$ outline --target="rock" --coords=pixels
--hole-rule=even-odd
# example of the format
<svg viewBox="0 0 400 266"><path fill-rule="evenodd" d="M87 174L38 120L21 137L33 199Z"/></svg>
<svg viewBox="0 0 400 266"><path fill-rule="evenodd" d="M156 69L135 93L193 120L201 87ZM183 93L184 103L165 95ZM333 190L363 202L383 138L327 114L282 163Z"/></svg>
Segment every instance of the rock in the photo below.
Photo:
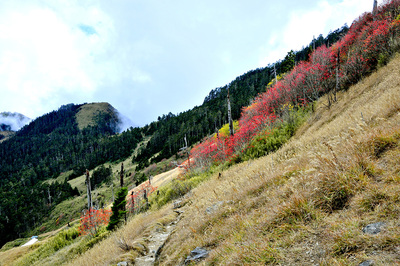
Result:
<svg viewBox="0 0 400 266"><path fill-rule="evenodd" d="M173 204L173 209L177 209L182 207L183 203L182 205L183 201L181 200L175 200Z"/></svg>
<svg viewBox="0 0 400 266"><path fill-rule="evenodd" d="M190 255L186 258L185 263L186 264L187 264L194 261L197 262L207 257L209 253L209 251L203 248L197 247L195 249L191 251Z"/></svg>
<svg viewBox="0 0 400 266"><path fill-rule="evenodd" d="M381 232L381 228L385 226L385 223L383 222L379 222L377 223L370 224L366 226L361 230L365 233L370 234L377 234Z"/></svg>
<svg viewBox="0 0 400 266"><path fill-rule="evenodd" d="M216 203L209 207L207 207L205 212L207 213L205 214L211 214L219 209L221 205L222 206L224 203L224 201L220 201Z"/></svg>
<svg viewBox="0 0 400 266"><path fill-rule="evenodd" d="M183 214L185 212L181 210L175 210L173 211L179 215Z"/></svg>
<svg viewBox="0 0 400 266"><path fill-rule="evenodd" d="M119 266L128 266L128 263L125 261L121 262L120 262L116 265Z"/></svg>
<svg viewBox="0 0 400 266"><path fill-rule="evenodd" d="M363 262L358 265L359 266L370 266L374 265L374 261L372 260L367 260Z"/></svg>

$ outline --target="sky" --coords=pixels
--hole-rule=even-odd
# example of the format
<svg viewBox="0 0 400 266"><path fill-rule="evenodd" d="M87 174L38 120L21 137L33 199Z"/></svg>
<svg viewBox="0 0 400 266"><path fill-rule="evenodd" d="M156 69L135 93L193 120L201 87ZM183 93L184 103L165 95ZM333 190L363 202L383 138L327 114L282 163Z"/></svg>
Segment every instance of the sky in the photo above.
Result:
<svg viewBox="0 0 400 266"><path fill-rule="evenodd" d="M264 67L281 59L291 50L296 51L309 44L314 36L324 35L353 21L363 13L372 10L373 0L279 0L204 0L200 1L180 0L95 0L64 0L52 1L40 0L1 1L0 8L0 111L18 112L33 119L57 109L62 105L72 103L108 102L131 121L131 126L143 126L170 112L177 114L202 104L204 99L212 89L226 85L237 77L253 69Z"/></svg>

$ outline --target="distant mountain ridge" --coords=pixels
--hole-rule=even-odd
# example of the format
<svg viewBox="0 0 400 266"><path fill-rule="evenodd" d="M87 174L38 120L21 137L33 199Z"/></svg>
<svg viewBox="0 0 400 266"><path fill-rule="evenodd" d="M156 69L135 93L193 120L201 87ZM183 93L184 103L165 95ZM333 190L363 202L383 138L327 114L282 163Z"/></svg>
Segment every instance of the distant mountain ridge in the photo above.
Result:
<svg viewBox="0 0 400 266"><path fill-rule="evenodd" d="M32 119L27 117L22 114L14 112L15 113L9 112L1 112L0 115L0 131L17 131L21 128L27 124L32 121Z"/></svg>
<svg viewBox="0 0 400 266"><path fill-rule="evenodd" d="M120 120L118 111L110 104L105 102L99 103L91 103L82 105L78 110L75 116L78 127L81 130L89 126L96 126L101 115L106 115L107 117L106 121L109 125L114 131L114 133L118 133L120 130L122 121Z"/></svg>
<svg viewBox="0 0 400 266"><path fill-rule="evenodd" d="M38 220L31 219L31 213L26 210L34 210L35 217L47 217L54 206L66 199L77 195L77 191L71 187L67 181L49 184L42 182L58 176L63 172L72 171L68 178L69 180L81 175L88 169L93 169L97 166L109 162L113 162L130 156L138 144L143 138L143 130L138 128L131 128L119 134L121 122L118 111L108 103L91 103L89 104L71 104L63 105L58 109L35 119L15 133L9 138L0 140L0 208L2 215L0 215L0 247L6 242L16 237L19 233L24 232L37 225ZM47 196L51 194L51 201Z"/></svg>

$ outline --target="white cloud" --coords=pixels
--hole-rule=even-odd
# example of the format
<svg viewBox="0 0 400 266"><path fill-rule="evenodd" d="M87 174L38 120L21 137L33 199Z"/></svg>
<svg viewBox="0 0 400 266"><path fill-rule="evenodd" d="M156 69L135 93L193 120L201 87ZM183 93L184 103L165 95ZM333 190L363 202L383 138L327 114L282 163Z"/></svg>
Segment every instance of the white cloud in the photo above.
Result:
<svg viewBox="0 0 400 266"><path fill-rule="evenodd" d="M17 131L23 127L24 125L28 124L31 120L30 118L23 116L20 115L16 113L0 113L0 124L4 124L10 126L12 131Z"/></svg>
<svg viewBox="0 0 400 266"><path fill-rule="evenodd" d="M147 83L152 81L151 76L143 71L139 69L134 69L132 72L132 79L134 82L143 83Z"/></svg>
<svg viewBox="0 0 400 266"><path fill-rule="evenodd" d="M318 37L319 34L327 35L330 30L334 30L341 27L346 23L350 26L353 20L363 13L372 9L372 4L364 0L353 0L331 1L323 0L317 2L312 8L295 10L291 11L286 25L274 31L269 39L268 44L261 49L264 54L260 61L260 66L265 66L270 63L273 63L283 58L291 50L300 50L304 46L309 44L313 37Z"/></svg>
<svg viewBox="0 0 400 266"><path fill-rule="evenodd" d="M2 97L1 107L5 110L14 110L17 105L20 111L29 116L35 117L56 108L65 103L63 98L67 95L78 95L82 98L90 98L94 92L108 77L108 71L100 61L107 60L107 55L114 44L110 40L113 33L112 21L102 12L96 8L78 6L71 4L66 7L65 5L51 7L47 6L36 6L26 9L15 6L9 6L10 10L3 10L0 14L0 82ZM92 27L98 33L88 35L78 27L83 24Z"/></svg>

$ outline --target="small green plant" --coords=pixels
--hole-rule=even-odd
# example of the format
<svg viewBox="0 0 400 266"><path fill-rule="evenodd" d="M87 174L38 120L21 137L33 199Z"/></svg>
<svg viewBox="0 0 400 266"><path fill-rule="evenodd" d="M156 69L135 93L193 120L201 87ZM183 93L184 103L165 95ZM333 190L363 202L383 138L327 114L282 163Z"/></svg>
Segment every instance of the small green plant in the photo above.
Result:
<svg viewBox="0 0 400 266"><path fill-rule="evenodd" d="M382 67L386 65L388 64L386 63L388 63L390 59L390 55L386 52L382 53L380 53L378 59L378 67Z"/></svg>

